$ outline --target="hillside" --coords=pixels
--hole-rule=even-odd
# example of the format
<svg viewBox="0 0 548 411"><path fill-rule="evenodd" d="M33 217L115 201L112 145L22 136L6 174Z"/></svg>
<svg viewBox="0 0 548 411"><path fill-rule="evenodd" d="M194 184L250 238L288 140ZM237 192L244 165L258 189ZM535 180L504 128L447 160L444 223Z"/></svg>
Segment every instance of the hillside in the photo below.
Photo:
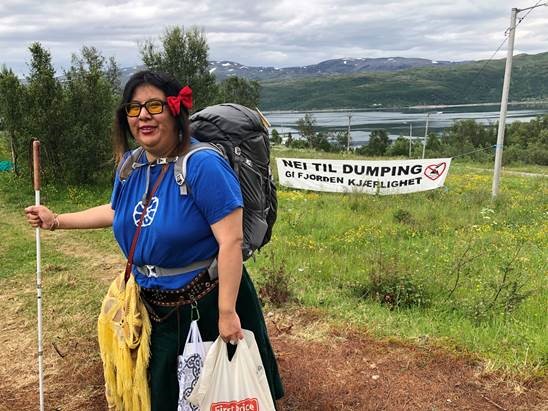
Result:
<svg viewBox="0 0 548 411"><path fill-rule="evenodd" d="M309 65L303 66L285 67L281 68L268 66L248 66L232 61L209 61L210 71L214 73L218 80L234 75L248 79L260 81L279 80L285 80L330 75L346 75L367 72L389 72L424 67L436 68L463 64L463 62L437 61L420 58L387 57L383 58L344 58L332 59Z"/></svg>
<svg viewBox="0 0 548 411"><path fill-rule="evenodd" d="M372 72L342 75L321 76L287 80L262 81L261 106L263 110L305 110L339 108L355 108L442 104L456 104L490 102L500 101L504 73L505 59L491 61L487 66L483 61L433 68L429 67L389 72ZM548 52L535 55L520 55L514 57L510 97L510 101L536 100L548 98Z"/></svg>
<svg viewBox="0 0 548 411"><path fill-rule="evenodd" d="M236 76L251 80L263 81L278 80L288 80L329 75L345 75L368 72L389 72L426 67L434 68L460 65L466 62L437 61L421 58L387 57L383 58L346 58L332 59L309 65L288 67L256 66L251 66L228 60L209 60L209 71L214 74L217 80L221 81L231 76ZM121 83L125 84L131 75L137 71L144 69L144 65L121 68Z"/></svg>

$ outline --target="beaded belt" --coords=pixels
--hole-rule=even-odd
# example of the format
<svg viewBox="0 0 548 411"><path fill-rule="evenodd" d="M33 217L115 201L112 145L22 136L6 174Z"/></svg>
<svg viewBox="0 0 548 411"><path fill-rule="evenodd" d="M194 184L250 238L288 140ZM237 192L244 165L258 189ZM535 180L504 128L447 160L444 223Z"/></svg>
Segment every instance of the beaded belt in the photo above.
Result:
<svg viewBox="0 0 548 411"><path fill-rule="evenodd" d="M152 305L167 307L175 307L183 305L195 303L206 295L218 285L218 279L212 280L209 278L209 274L207 270L205 270L199 274L188 284L184 288L175 290L151 289L141 288L141 295L145 302Z"/></svg>

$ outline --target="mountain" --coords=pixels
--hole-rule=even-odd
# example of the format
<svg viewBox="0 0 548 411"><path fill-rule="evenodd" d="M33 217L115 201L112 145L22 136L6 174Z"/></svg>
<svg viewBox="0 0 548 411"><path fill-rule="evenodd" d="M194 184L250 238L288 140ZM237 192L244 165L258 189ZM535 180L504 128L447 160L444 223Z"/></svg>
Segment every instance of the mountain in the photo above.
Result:
<svg viewBox="0 0 548 411"><path fill-rule="evenodd" d="M337 109L421 105L495 102L500 100L504 73L505 60L461 62L435 61L419 58L390 57L386 58L352 58L327 60L313 65L283 68L246 66L233 61L210 61L209 68L218 80L234 75L261 82L261 108L265 110L292 110ZM510 101L548 99L548 52L534 55L522 54L514 57L510 96ZM145 67L135 66L122 68L122 85L135 72Z"/></svg>
<svg viewBox="0 0 548 411"><path fill-rule="evenodd" d="M366 72L391 72L423 67L442 67L463 64L463 62L436 61L419 58L388 57L390 58L354 58L334 59L323 61L317 64L302 66L279 68L268 66L247 66L236 62L228 61L211 61L209 65L211 71L216 75L217 79L221 80L229 76L234 75L248 79L260 81L288 79L338 74L343 75Z"/></svg>
<svg viewBox="0 0 548 411"><path fill-rule="evenodd" d="M419 58L388 57L390 58L356 58L334 59L323 61L317 64L302 66L280 68L269 66L248 66L235 62L226 60L209 62L209 69L219 81L234 75L248 79L260 81L281 80L339 74L344 75L366 72L391 72L415 68L428 67L434 68L458 65L465 62L436 61ZM121 68L121 81L123 85L133 73L145 68L144 65Z"/></svg>
<svg viewBox="0 0 548 411"><path fill-rule="evenodd" d="M378 107L398 107L416 105L480 103L500 101L504 74L505 60L482 61L415 68L389 72L363 72L345 75L330 75L261 81L261 108L265 110L293 110L344 109ZM510 93L510 101L516 101L548 99L548 52L534 55L519 55L514 57Z"/></svg>

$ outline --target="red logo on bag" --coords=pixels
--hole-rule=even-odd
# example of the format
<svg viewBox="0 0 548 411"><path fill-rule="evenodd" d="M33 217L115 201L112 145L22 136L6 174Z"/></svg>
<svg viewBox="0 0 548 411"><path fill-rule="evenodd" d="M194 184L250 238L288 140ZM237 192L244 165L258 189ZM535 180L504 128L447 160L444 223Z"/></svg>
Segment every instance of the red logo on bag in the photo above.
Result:
<svg viewBox="0 0 548 411"><path fill-rule="evenodd" d="M249 398L239 401L223 402L219 402L211 404L210 411L259 411L259 406L257 398Z"/></svg>

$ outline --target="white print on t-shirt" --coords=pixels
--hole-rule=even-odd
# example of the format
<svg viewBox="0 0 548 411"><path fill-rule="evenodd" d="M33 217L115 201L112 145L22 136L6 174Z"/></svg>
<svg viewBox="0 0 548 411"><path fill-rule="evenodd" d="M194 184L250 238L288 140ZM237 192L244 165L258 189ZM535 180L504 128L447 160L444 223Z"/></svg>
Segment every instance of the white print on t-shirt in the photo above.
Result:
<svg viewBox="0 0 548 411"><path fill-rule="evenodd" d="M154 219L159 203L159 198L155 196L152 198L150 203L146 211L146 213L143 219L142 227L145 227L151 225ZM142 214L144 207L143 203L141 200L135 207L133 213L133 219L136 226L137 226Z"/></svg>

